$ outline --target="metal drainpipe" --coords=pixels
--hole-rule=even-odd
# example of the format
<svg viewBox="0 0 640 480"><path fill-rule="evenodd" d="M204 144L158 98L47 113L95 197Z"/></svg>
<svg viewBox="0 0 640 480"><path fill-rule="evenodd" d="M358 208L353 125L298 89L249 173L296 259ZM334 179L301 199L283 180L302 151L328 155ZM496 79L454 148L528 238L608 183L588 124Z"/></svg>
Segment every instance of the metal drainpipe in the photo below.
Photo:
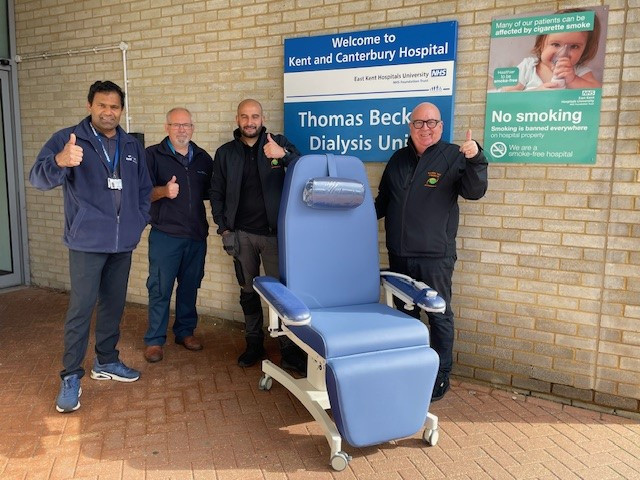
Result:
<svg viewBox="0 0 640 480"><path fill-rule="evenodd" d="M129 106L128 83L128 77L127 68L126 53L129 46L124 41L119 44L119 47L122 51L123 70L124 80L125 106L126 118L125 117L126 125L126 131L130 133L130 121Z"/></svg>

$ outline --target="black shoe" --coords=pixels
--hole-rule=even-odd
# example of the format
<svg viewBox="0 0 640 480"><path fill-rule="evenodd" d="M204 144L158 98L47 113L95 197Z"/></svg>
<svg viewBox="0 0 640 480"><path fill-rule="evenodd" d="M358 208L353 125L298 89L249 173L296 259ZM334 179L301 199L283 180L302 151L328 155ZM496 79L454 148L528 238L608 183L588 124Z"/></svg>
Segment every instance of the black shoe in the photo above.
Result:
<svg viewBox="0 0 640 480"><path fill-rule="evenodd" d="M450 385L449 379L447 374L438 373L435 384L433 390L431 401L434 402L439 400L443 398L449 389Z"/></svg>
<svg viewBox="0 0 640 480"><path fill-rule="evenodd" d="M294 371L302 377L307 377L307 357L306 353L296 346L294 347L286 347L281 352L282 356L281 363L281 368Z"/></svg>
<svg viewBox="0 0 640 480"><path fill-rule="evenodd" d="M248 342L246 351L240 355L237 362L239 367L249 367L254 365L265 357L265 350L262 343L258 343Z"/></svg>

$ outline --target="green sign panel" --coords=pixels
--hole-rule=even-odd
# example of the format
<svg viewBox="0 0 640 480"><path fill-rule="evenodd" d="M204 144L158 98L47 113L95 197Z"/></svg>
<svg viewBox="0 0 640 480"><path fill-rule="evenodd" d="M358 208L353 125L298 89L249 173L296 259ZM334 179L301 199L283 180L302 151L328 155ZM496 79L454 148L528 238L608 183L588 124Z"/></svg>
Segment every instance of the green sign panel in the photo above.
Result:
<svg viewBox="0 0 640 480"><path fill-rule="evenodd" d="M561 14L539 16L520 18L497 20L492 23L492 37L507 37L545 34L552 33L593 30L594 26L594 11L583 11Z"/></svg>
<svg viewBox="0 0 640 480"><path fill-rule="evenodd" d="M565 89L552 92L528 92L488 93L486 115L487 115L484 145L485 152L492 161L499 162L536 163L574 163L595 164L599 122L599 115L601 96L601 89L577 90Z"/></svg>
<svg viewBox="0 0 640 480"><path fill-rule="evenodd" d="M601 7L568 9L547 15L493 19L492 26L484 142L485 154L490 162L519 163L594 164L596 160L602 89L602 83L608 7Z"/></svg>

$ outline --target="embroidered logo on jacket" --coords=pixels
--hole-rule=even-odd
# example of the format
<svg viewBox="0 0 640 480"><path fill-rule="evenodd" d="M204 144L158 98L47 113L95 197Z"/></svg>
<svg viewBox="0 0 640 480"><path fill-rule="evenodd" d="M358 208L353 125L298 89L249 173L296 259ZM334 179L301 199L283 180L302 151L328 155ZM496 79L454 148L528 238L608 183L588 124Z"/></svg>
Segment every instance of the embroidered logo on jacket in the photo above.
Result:
<svg viewBox="0 0 640 480"><path fill-rule="evenodd" d="M427 172L427 179L424 185L424 186L432 188L435 188L439 179L441 175L439 172Z"/></svg>
<svg viewBox="0 0 640 480"><path fill-rule="evenodd" d="M138 162L137 157L133 156L129 154L125 157L126 162L127 161L132 162L135 164L139 163Z"/></svg>

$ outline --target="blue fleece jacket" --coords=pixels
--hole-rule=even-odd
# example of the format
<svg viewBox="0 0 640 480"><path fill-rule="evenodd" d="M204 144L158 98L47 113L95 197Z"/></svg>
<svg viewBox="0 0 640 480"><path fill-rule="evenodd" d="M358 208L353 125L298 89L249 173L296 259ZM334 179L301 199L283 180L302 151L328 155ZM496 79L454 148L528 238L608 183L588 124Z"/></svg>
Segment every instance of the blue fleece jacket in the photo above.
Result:
<svg viewBox="0 0 640 480"><path fill-rule="evenodd" d="M115 253L131 251L137 246L142 232L149 220L151 184L145 160L145 153L141 143L118 126L119 177L123 180L120 193L108 188L109 167L102 146L90 127L90 116L77 125L60 130L53 135L41 150L30 172L30 183L39 190L49 190L61 185L63 189L65 221L63 241L68 248L84 252ZM76 145L83 147L83 161L78 167L58 167L54 157L65 148L72 132L76 135ZM116 195L120 195L120 207L118 211Z"/></svg>

